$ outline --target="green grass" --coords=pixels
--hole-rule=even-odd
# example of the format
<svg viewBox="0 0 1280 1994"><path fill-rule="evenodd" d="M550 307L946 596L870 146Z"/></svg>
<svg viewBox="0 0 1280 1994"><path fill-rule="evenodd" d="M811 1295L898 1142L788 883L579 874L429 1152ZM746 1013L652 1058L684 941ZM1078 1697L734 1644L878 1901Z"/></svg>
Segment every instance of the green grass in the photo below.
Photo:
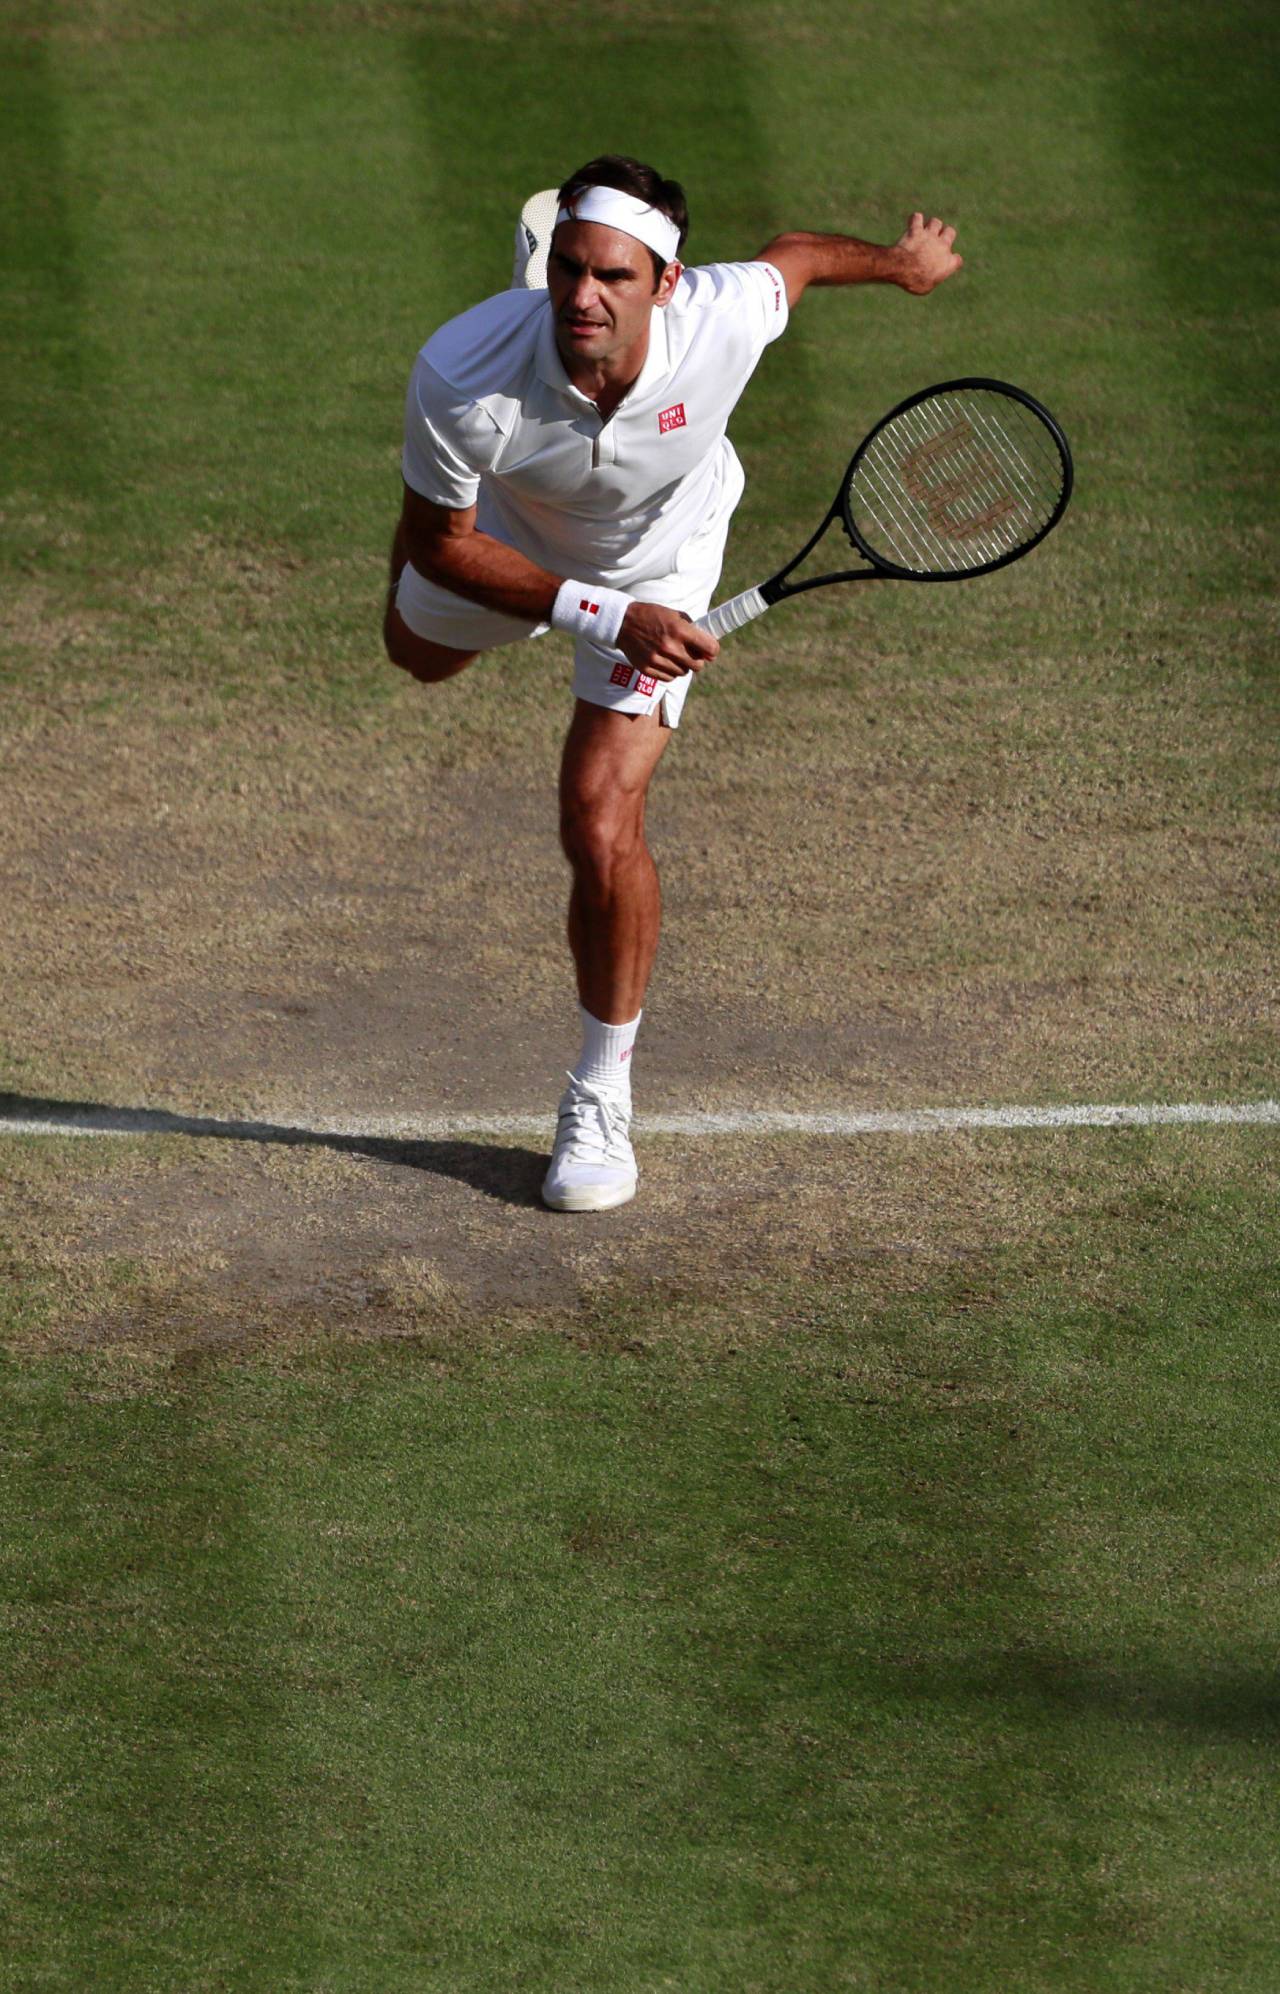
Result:
<svg viewBox="0 0 1280 1994"><path fill-rule="evenodd" d="M1032 1250L1002 1251L885 1308L858 1279L760 1289L718 1323L670 1293L514 1337L427 1333L374 1349L335 1343L275 1361L67 1359L7 1367L6 1570L15 1706L3 1786L11 1985L72 1986L84 1957L102 1988L677 1988L1264 1989L1276 1964L1273 1435L1277 1272L1249 1181L1246 1137L1240 1171L1199 1192L1193 1172Z"/></svg>
<svg viewBox="0 0 1280 1994"><path fill-rule="evenodd" d="M875 1994L1270 1994L1280 1976L1275 1865L1274 1137L1239 1132L1226 1168L1170 1133L1064 1141L1032 1188L1041 1224L909 1292L874 1262L820 1279L777 1265L720 1302L619 1288L551 1325L422 1320L393 1344L202 1357L201 1326L170 1296L178 1355L41 1353L68 1298L12 1213L4 1259L4 1583L8 1712L0 1802L6 1987L196 1990L875 1990ZM744 797L778 783L777 823L795 824L830 774L887 816L925 800L915 920L877 933L901 1016L936 971L961 1009L991 981L1090 978L1103 1078L1106 1024L1204 974L1204 1033L1182 1045L1179 1085L1275 1071L1267 1021L1213 1010L1267 930L1263 881L1227 859L1273 799L1272 346L1270 15L1258 7L937 7L528 5L21 4L0 28L0 563L8 600L0 711L18 739L76 701L98 730L73 780L107 780L122 729L152 710L215 747L275 709L350 730L405 725L373 632L398 483L400 396L414 350L438 321L503 283L517 200L601 148L637 150L689 185L698 258L749 253L788 224L891 235L917 200L960 223L966 276L924 308L897 295L813 296L763 364L734 425L750 477L724 587L744 586L791 549L867 421L924 380L975 370L1021 380L1060 413L1079 458L1073 514L1031 562L971 591L882 590L783 612L706 693L709 723ZM1032 908L1012 872L957 938L927 897L951 784L1012 836L1034 813L1068 884ZM538 652L421 722L424 761L536 768L553 724ZM1177 897L1096 913L1095 887L1171 824L1226 883L1196 925ZM91 1277L107 1306L146 1276L121 1260ZM1154 931L1164 973L1133 992L1127 966ZM111 1170L64 1146L48 1171Z"/></svg>

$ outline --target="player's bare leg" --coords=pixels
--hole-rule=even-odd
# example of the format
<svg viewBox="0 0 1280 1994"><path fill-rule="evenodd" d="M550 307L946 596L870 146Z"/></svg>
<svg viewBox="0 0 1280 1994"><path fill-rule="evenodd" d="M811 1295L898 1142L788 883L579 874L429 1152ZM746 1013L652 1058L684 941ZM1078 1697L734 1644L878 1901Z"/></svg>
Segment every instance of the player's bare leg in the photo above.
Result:
<svg viewBox="0 0 1280 1994"><path fill-rule="evenodd" d="M627 715L579 699L564 747L560 786L562 843L573 873L567 930L583 1008L603 1023L621 1024L636 1017L642 1007L657 948L661 903L657 870L645 840L645 810L649 780L671 736L656 715Z"/></svg>
<svg viewBox="0 0 1280 1994"><path fill-rule="evenodd" d="M560 1105L555 1151L543 1189L544 1200L556 1210L602 1210L628 1201L636 1190L636 1167L630 1143L630 1055L657 946L660 921L658 874L645 840L645 808L649 781L671 735L655 715L628 715L579 700L566 740L561 773L561 838L573 875L567 931L577 973L584 1028L584 1049Z"/></svg>

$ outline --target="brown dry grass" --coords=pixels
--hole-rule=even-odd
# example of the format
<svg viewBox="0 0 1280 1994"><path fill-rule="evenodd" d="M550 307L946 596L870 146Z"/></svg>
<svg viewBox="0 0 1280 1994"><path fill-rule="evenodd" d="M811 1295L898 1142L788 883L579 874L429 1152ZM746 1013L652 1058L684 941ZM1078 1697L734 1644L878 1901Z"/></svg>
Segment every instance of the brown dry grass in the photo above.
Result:
<svg viewBox="0 0 1280 1994"><path fill-rule="evenodd" d="M643 1196L623 1211L582 1221L548 1216L536 1200L542 1161L531 1149L477 1143L369 1145L369 1152L174 1138L0 1142L24 1246L12 1269L40 1301L16 1342L33 1349L96 1347L163 1354L190 1348L311 1347L331 1336L430 1336L445 1353L455 1336L517 1336L558 1323L581 1335L598 1319L624 1334L629 1304L690 1348L734 1345L788 1321L786 1295L852 1292L867 1321L911 1291L945 1285L948 1315L980 1313L1044 1270L1072 1269L1063 1302L1105 1303L1112 1250L1179 1218L1185 1200L1230 1198L1243 1183L1258 1213L1280 1189L1274 1141L1263 1131L981 1133L807 1142L725 1139L691 1148L671 1139L641 1139Z"/></svg>
<svg viewBox="0 0 1280 1994"><path fill-rule="evenodd" d="M6 940L12 1084L63 1095L263 1115L540 1107L573 1045L573 1012L560 928L564 884L553 801L565 661L548 641L428 694L360 653L348 661L345 706L312 697L333 656L299 670L295 593L284 565L207 545L109 610L60 613L36 588L10 608L7 637L23 690L9 704L0 857L11 885ZM1256 1087L1276 1015L1274 830L1266 765L1241 676L1094 670L1068 656L932 678L872 628L870 666L792 611L770 644L725 662L692 706L654 786L650 823L667 884L667 926L643 1055L652 1105L877 1103L1234 1091ZM375 598L376 578L307 576L307 600ZM252 661L227 691L226 655ZM192 665L199 632L214 655Z"/></svg>
<svg viewBox="0 0 1280 1994"><path fill-rule="evenodd" d="M548 640L427 693L377 662L368 636L380 578L368 561L333 561L299 576L288 557L204 539L171 564L66 596L34 579L6 607L5 653L18 665L4 700L5 1084L15 1094L302 1124L550 1110L576 1043L553 795L567 660ZM1009 599L1000 665L922 668L899 610L859 604L784 611L700 687L654 785L650 827L667 886L666 930L637 1066L643 1109L1243 1096L1270 1090L1276 1014L1274 828L1267 757L1244 664L1259 636L1207 605L1166 667L1149 598L1121 651L1036 647L1023 598ZM57 1289L57 1335L291 1335L298 1322L395 1325L430 1315L576 1306L611 1282L657 1280L696 1262L706 1296L767 1273L817 1271L856 1234L884 1276L1031 1232L1058 1203L1016 1145L974 1167L966 1144L648 1146L642 1202L602 1223L565 1226L537 1208L538 1155L457 1144L389 1157L171 1139L63 1149L51 1174L19 1145L13 1183L33 1198L13 1224Z"/></svg>
<svg viewBox="0 0 1280 1994"><path fill-rule="evenodd" d="M540 1156L500 1145L379 1145L373 1155L223 1141L3 1139L6 1174L24 1243L11 1268L43 1301L17 1342L31 1348L103 1347L168 1352L189 1346L302 1346L335 1334L384 1336L504 1334L617 1314L617 1298L648 1298L650 1324L669 1315L673 1333L719 1344L761 1334L787 1310L780 1296L838 1286L870 1317L908 1292L948 1280L953 1313L987 1307L1040 1263L1060 1269L1075 1238L1103 1238L1176 1207L1186 1192L1226 1194L1251 1171L1258 1211L1276 1209L1276 1158L1265 1134L1221 1129L1147 1134L1033 1133L797 1143L727 1139L691 1151L671 1139L641 1139L642 1197L622 1211L577 1221L548 1216L536 1199ZM1073 1289L1078 1294L1106 1271L1076 1259Z"/></svg>

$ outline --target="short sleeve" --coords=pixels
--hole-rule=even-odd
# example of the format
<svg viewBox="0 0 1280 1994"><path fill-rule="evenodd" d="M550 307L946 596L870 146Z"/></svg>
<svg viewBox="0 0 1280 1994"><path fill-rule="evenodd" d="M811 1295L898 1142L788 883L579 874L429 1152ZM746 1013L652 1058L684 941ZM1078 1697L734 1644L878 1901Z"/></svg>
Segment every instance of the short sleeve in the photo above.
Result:
<svg viewBox="0 0 1280 1994"><path fill-rule="evenodd" d="M454 511L466 510L476 503L481 473L487 468L500 436L487 412L480 405L451 386L419 355L410 379L407 395L402 469L405 483L426 500Z"/></svg>
<svg viewBox="0 0 1280 1994"><path fill-rule="evenodd" d="M748 374L753 370L765 347L782 334L788 322L788 304L784 279L773 265L763 260L696 266L684 272L680 281L683 300L692 321L698 321L715 342L717 353L732 365L745 365Z"/></svg>
<svg viewBox="0 0 1280 1994"><path fill-rule="evenodd" d="M769 262L759 259L733 266L743 281L745 290L757 315L761 346L767 345L780 336L788 322L789 310L785 283L780 272Z"/></svg>

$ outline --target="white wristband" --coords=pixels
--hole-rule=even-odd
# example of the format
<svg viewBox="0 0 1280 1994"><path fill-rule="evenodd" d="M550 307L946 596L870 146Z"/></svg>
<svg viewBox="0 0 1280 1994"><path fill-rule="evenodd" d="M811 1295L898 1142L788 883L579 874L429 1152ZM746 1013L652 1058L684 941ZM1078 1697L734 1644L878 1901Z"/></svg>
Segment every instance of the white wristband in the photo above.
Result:
<svg viewBox="0 0 1280 1994"><path fill-rule="evenodd" d="M570 579L563 582L556 596L550 619L552 629L586 636L602 648L615 650L625 615L632 605L632 598L618 591Z"/></svg>

